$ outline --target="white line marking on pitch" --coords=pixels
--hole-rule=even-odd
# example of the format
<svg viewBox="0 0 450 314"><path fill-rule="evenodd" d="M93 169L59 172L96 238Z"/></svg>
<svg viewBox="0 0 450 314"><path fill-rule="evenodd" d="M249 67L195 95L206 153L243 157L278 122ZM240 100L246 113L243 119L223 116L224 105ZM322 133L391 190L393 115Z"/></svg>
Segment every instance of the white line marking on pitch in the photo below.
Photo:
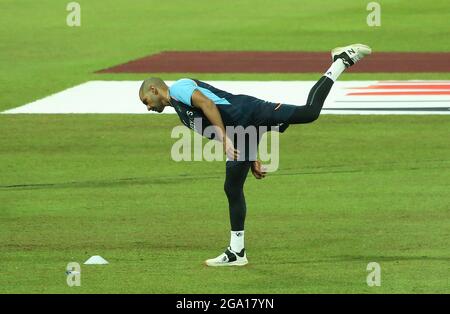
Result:
<svg viewBox="0 0 450 314"><path fill-rule="evenodd" d="M393 90L373 88L373 86L382 85L417 84L421 86L436 84L437 81L341 81L336 82L325 103L323 113L328 114L450 114L450 95L445 94L450 92L450 81L438 81L443 86L441 90L434 88L429 90L443 95L429 94L419 95L415 94L409 95L347 95L351 92L358 93L366 91L381 93ZM141 81L90 81L16 108L1 112L5 114L34 113L39 114L103 113L122 114L141 114L148 113L145 106L139 101L138 92ZM269 101L300 105L304 105L310 89L315 83L314 81L206 81L216 87L237 94L248 94ZM411 90L411 86L404 90L396 88L394 92L428 92L422 87L416 90ZM174 113L173 108L167 108L164 113ZM173 81L168 81L169 86Z"/></svg>

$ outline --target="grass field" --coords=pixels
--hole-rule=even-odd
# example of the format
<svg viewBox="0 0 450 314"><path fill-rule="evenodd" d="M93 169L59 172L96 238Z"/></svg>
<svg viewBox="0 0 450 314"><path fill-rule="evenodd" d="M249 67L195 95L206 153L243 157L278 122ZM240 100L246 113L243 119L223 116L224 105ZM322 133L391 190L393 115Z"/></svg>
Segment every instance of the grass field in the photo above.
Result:
<svg viewBox="0 0 450 314"><path fill-rule="evenodd" d="M238 269L208 269L201 264L203 260L217 255L228 244L229 230L227 203L223 192L224 164L203 162L175 163L170 158L170 130L179 123L174 115L0 115L0 293L305 293L450 293L450 165L449 116L324 116L312 125L291 128L281 137L280 170L260 182L249 177L246 186L248 208L246 240L250 265ZM450 51L448 18L442 13L450 10L449 1L434 1L432 7L423 1L382 1L382 27L372 28L366 26L366 1L248 1L235 3L230 7L229 1L162 2L150 1L79 1L82 8L82 27L70 28L65 25L67 1L0 0L0 111L15 107L92 79L142 79L145 75L123 74L93 74L94 71L163 50L325 50L350 42L366 42L378 51ZM71 261L82 262L96 253L111 261L109 266L82 266L82 287L69 288L66 284L65 267ZM318 73L285 75L276 74L207 74L195 77L207 80L218 79L285 80L318 78ZM450 79L450 73L384 74L345 74L342 79ZM370 288L366 285L367 263L375 261L382 266L382 287ZM166 79L175 79L188 74L160 74Z"/></svg>

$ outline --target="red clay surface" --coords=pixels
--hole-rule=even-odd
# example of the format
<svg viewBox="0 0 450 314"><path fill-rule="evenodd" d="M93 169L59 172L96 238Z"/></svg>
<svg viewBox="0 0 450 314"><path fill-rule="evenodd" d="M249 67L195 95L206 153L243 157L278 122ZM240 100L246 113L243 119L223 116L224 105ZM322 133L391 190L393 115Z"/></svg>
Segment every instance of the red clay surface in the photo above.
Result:
<svg viewBox="0 0 450 314"><path fill-rule="evenodd" d="M162 52L99 71L98 73L219 73L290 73L323 72L330 63L331 57L329 52L241 52L193 52L174 51L170 52ZM350 72L359 73L390 72L450 72L450 53L437 53L377 52L369 56L362 62L349 69Z"/></svg>
<svg viewBox="0 0 450 314"><path fill-rule="evenodd" d="M390 92L357 92L347 93L347 95L361 95L359 96L365 95L363 96L375 95L390 96L394 95L399 96L420 95L450 95L450 91L394 91Z"/></svg>
<svg viewBox="0 0 450 314"><path fill-rule="evenodd" d="M373 85L366 87L355 87L351 89L392 89L390 90L397 89L413 89L418 90L422 89L427 90L449 90L450 92L450 84L428 84L422 85L412 84L390 85L386 85L381 84L377 85Z"/></svg>

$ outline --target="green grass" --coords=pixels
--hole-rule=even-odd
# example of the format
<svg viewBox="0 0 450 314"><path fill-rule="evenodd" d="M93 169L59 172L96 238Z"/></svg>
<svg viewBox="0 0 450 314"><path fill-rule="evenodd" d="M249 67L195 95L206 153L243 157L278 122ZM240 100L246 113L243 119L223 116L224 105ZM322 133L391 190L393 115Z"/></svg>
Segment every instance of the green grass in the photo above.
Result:
<svg viewBox="0 0 450 314"><path fill-rule="evenodd" d="M224 162L174 162L169 159L170 147L175 140L168 135L177 122L174 116L37 115L3 117L0 162L2 166L0 197L2 201L0 238L2 270L0 292L92 292L235 293L372 292L379 293L427 292L448 293L449 228L450 147L445 139L448 135L448 118L436 116L411 117L325 116L313 125L291 128L281 138L280 169L260 182L250 177L246 186L248 207L247 240L249 266L241 269L209 269L201 264L204 259L215 256L226 244L229 236L226 198L222 192ZM82 287L69 289L65 283L64 266L71 261L82 262L96 253L111 261L109 266L82 266ZM380 263L382 270L382 287L368 288L365 282L367 264L373 261ZM231 276L234 284L224 286Z"/></svg>
<svg viewBox="0 0 450 314"><path fill-rule="evenodd" d="M170 158L170 129L178 123L176 116L134 115L0 115L0 293L104 293L111 292L182 293L312 293L347 292L364 293L449 293L450 149L448 138L449 116L324 116L312 125L290 128L281 138L281 162L279 171L258 182L250 177L246 184L248 211L246 240L250 266L238 269L208 269L201 264L203 260L217 255L227 245L229 234L227 203L223 192L224 164L220 162L173 162ZM422 1L382 1L382 27L372 29L365 24L367 1L239 1L230 6L230 1L118 1L79 0L82 10L82 27L73 29L66 26L66 2L50 1L0 0L0 111L18 106L89 80L140 80L146 75L122 74L93 74L97 70L163 50L299 50L322 51L350 42L366 42L377 51L450 51L447 36L449 1L434 1L432 6ZM314 80L318 74L276 74L161 74L166 80L191 75L202 79L287 80ZM82 287L67 288L64 272L68 261L81 262L98 253L110 261L109 266L82 266ZM342 79L450 79L449 73L381 74L345 74ZM370 288L366 285L366 265L374 260L382 266L382 287Z"/></svg>

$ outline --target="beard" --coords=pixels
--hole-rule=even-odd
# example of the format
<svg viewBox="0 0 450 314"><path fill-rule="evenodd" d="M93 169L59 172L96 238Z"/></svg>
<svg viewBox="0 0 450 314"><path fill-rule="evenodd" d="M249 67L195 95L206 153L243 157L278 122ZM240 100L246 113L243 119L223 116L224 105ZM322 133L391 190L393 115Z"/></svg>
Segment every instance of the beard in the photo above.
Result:
<svg viewBox="0 0 450 314"><path fill-rule="evenodd" d="M157 96L153 95L151 96L154 106L154 110L160 113L163 112L164 108L164 105L161 98Z"/></svg>

